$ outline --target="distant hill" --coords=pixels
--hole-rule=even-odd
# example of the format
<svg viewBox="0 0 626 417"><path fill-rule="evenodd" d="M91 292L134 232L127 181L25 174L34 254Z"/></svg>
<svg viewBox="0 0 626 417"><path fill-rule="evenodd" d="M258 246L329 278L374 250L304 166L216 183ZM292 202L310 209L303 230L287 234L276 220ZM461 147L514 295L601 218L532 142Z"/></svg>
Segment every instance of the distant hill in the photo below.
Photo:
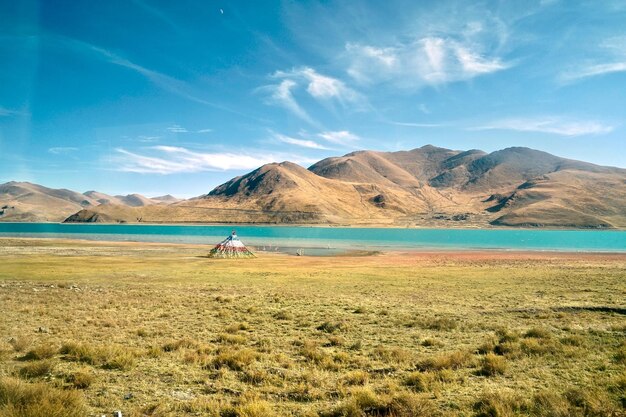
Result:
<svg viewBox="0 0 626 417"><path fill-rule="evenodd" d="M104 204L78 202L78 210L66 220L72 222L126 222L269 223L347 225L372 225L442 227L499 227L626 228L626 170L567 159L527 148L515 147L489 153L478 150L458 151L428 145L411 151L392 152L360 151L319 161L307 169L289 162L267 164L245 175L234 178L206 194L189 200L175 201L170 198L147 199L86 193L85 197ZM153 204L164 200L170 204ZM76 208L76 195L72 201Z"/></svg>
<svg viewBox="0 0 626 417"><path fill-rule="evenodd" d="M65 189L54 189L27 182L11 182L0 184L0 221L49 222L56 222L63 221L69 216L83 209L89 209L103 205L124 206L136 207L164 203L164 201L149 198L136 194L125 196L112 196L95 191L89 191L81 194L77 192Z"/></svg>

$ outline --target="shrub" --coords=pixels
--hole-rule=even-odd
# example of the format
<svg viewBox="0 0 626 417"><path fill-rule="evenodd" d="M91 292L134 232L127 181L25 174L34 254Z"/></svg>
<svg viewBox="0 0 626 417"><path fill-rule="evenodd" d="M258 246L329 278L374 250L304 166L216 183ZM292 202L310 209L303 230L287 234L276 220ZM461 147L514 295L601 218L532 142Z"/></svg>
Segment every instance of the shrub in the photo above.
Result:
<svg viewBox="0 0 626 417"><path fill-rule="evenodd" d="M187 338L183 338L178 340L169 342L163 345L162 349L166 352L170 352L178 350L182 348L196 348L200 343L195 340Z"/></svg>
<svg viewBox="0 0 626 417"><path fill-rule="evenodd" d="M345 330L346 326L345 323L341 322L334 322L326 321L317 327L317 331L318 330L328 333L333 333L340 330Z"/></svg>
<svg viewBox="0 0 626 417"><path fill-rule="evenodd" d="M494 352L499 343L498 339L492 337L479 346L476 351L480 354L485 354Z"/></svg>
<svg viewBox="0 0 626 417"><path fill-rule="evenodd" d="M244 323L240 322L242 323L235 323L228 326L224 329L225 332L233 334L233 333L237 333L239 331L251 330L248 324Z"/></svg>
<svg viewBox="0 0 626 417"><path fill-rule="evenodd" d="M525 406L525 405L522 399L507 392L493 392L484 394L474 403L475 417L511 417L518 414Z"/></svg>
<svg viewBox="0 0 626 417"><path fill-rule="evenodd" d="M87 414L83 400L80 394L75 391L54 389L43 383L31 384L8 378L0 378L0 415L4 416L27 417L59 416L68 417L83 417Z"/></svg>
<svg viewBox="0 0 626 417"><path fill-rule="evenodd" d="M345 344L346 340L345 338L339 335L332 335L328 337L328 345L331 346L342 346Z"/></svg>
<svg viewBox="0 0 626 417"><path fill-rule="evenodd" d="M576 388L566 391L565 397L570 404L580 410L584 416L594 417L619 415L606 393L594 388Z"/></svg>
<svg viewBox="0 0 626 417"><path fill-rule="evenodd" d="M35 348L28 351L22 358L24 360L36 360L49 359L53 357L57 352L57 348L51 345L48 344L44 345L40 345Z"/></svg>
<svg viewBox="0 0 626 417"><path fill-rule="evenodd" d="M425 338L421 343L422 346L427 347L441 346L442 344L441 342L435 339L431 338Z"/></svg>
<svg viewBox="0 0 626 417"><path fill-rule="evenodd" d="M481 361L481 367L479 373L485 376L493 376L505 373L506 367L506 361L502 356L498 356L492 353L489 353L483 357Z"/></svg>
<svg viewBox="0 0 626 417"><path fill-rule="evenodd" d="M551 333L548 329L535 327L528 330L524 333L524 337L526 338L547 339L551 338Z"/></svg>
<svg viewBox="0 0 626 417"><path fill-rule="evenodd" d="M291 320L294 318L293 314L288 311L284 310L280 310L282 311L279 311L274 314L274 318L278 320Z"/></svg>
<svg viewBox="0 0 626 417"><path fill-rule="evenodd" d="M346 385L363 385L367 384L370 375L366 372L361 370L356 370L347 373L344 375L343 380Z"/></svg>
<svg viewBox="0 0 626 417"><path fill-rule="evenodd" d="M26 337L19 337L15 338L10 338L9 342L14 350L14 351L19 352L21 352L25 350L30 346L31 342L30 338Z"/></svg>
<svg viewBox="0 0 626 417"><path fill-rule="evenodd" d="M72 384L72 386L78 389L85 389L89 387L93 382L94 378L92 374L87 370L83 370L81 371L77 371L71 374L67 377L67 381Z"/></svg>
<svg viewBox="0 0 626 417"><path fill-rule="evenodd" d="M262 385L270 379L270 375L266 371L262 369L249 369L242 373L240 377L242 381L250 384L257 385Z"/></svg>
<svg viewBox="0 0 626 417"><path fill-rule="evenodd" d="M573 414L569 404L566 399L553 392L547 391L543 391L534 395L531 407L530 407L532 415L550 417L568 417Z"/></svg>
<svg viewBox="0 0 626 417"><path fill-rule="evenodd" d="M46 375L50 373L53 369L54 365L51 361L47 360L42 360L44 361L39 361L28 364L22 367L19 371L20 376L28 378L32 378L41 377Z"/></svg>
<svg viewBox="0 0 626 417"><path fill-rule="evenodd" d="M529 338L522 341L520 344L521 351L528 355L540 355L553 354L558 353L561 347L558 347L553 341L544 339Z"/></svg>
<svg viewBox="0 0 626 417"><path fill-rule="evenodd" d="M417 395L404 393L393 396L379 396L369 389L364 388L353 391L349 398L335 408L329 411L320 413L321 417L361 417L366 416L391 417L410 417L433 416L437 414L436 408L432 402Z"/></svg>
<svg viewBox="0 0 626 417"><path fill-rule="evenodd" d="M508 342L515 342L520 339L519 338L519 334L518 333L504 328L501 328L496 331L496 335L498 338L500 344Z"/></svg>
<svg viewBox="0 0 626 417"><path fill-rule="evenodd" d="M519 357L522 352L519 343L513 342L502 342L495 346L494 351L496 354L514 358L515 357Z"/></svg>
<svg viewBox="0 0 626 417"><path fill-rule="evenodd" d="M249 349L242 349L237 351L225 351L221 352L208 364L204 367L209 367L215 369L219 369L226 367L235 371L240 371L244 369L253 362L257 360L259 355L256 351Z"/></svg>
<svg viewBox="0 0 626 417"><path fill-rule="evenodd" d="M571 346L583 346L585 343L585 338L579 335L571 335L562 338L559 340L561 344Z"/></svg>
<svg viewBox="0 0 626 417"><path fill-rule="evenodd" d="M314 363L319 364L323 362L327 358L327 354L322 350L318 346L316 342L312 341L305 341L302 345L299 352L303 355L306 360Z"/></svg>
<svg viewBox="0 0 626 417"><path fill-rule="evenodd" d="M94 346L72 342L63 345L60 350L61 354L65 355L65 359L73 361L81 362L96 366L100 366L106 369L113 369L124 370L129 369L135 365L135 353L129 349L117 346L105 347Z"/></svg>
<svg viewBox="0 0 626 417"><path fill-rule="evenodd" d="M255 401L248 401L236 407L234 411L236 417L273 417L277 414L273 410L269 403L265 401L253 400ZM224 416L224 412L220 414Z"/></svg>
<svg viewBox="0 0 626 417"><path fill-rule="evenodd" d="M437 317L435 318L424 319L419 322L422 328L433 330L437 330L441 331L444 330L449 331L457 328L458 324L454 319L446 317Z"/></svg>
<svg viewBox="0 0 626 417"><path fill-rule="evenodd" d="M232 334L227 333L223 333L218 336L218 341L223 343L234 344L245 344L246 342L246 337L242 335Z"/></svg>
<svg viewBox="0 0 626 417"><path fill-rule="evenodd" d="M432 373L417 372L413 372L404 377L403 384L412 390L418 392L423 392L428 391L432 382L433 378Z"/></svg>
<svg viewBox="0 0 626 417"><path fill-rule="evenodd" d="M471 361L472 357L470 353L466 351L459 351L424 359L417 364L417 368L422 371L435 371L445 369L458 369L464 367L467 363Z"/></svg>

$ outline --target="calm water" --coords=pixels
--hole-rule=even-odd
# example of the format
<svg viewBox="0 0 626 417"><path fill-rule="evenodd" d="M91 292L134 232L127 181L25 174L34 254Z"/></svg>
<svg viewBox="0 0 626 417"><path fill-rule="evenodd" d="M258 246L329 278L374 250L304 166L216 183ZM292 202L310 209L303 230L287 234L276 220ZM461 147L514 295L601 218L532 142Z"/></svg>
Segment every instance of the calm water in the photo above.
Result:
<svg viewBox="0 0 626 417"><path fill-rule="evenodd" d="M308 255L326 251L340 251L352 249L486 249L522 250L585 251L599 251L626 252L626 231L519 230L503 229L472 230L460 229L405 229L383 228L343 228L267 226L192 226L170 225L115 225L36 223L0 223L0 237L44 237L86 239L93 240L195 243L213 244L221 240L235 228L244 243L267 250L293 251L302 247Z"/></svg>

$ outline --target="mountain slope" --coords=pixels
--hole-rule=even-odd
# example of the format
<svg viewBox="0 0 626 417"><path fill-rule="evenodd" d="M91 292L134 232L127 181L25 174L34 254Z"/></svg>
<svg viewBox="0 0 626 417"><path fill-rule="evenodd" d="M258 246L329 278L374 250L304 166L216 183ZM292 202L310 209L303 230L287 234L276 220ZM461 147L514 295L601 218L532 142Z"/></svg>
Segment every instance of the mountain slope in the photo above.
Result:
<svg viewBox="0 0 626 417"><path fill-rule="evenodd" d="M0 221L8 221L53 222L62 221L74 213L86 208L91 209L102 205L127 206L142 206L162 203L160 201L156 201L137 194L126 196L112 196L95 191L89 191L81 194L77 192L65 189L54 189L27 182L13 182L0 184Z"/></svg>
<svg viewBox="0 0 626 417"><path fill-rule="evenodd" d="M163 199L171 204L154 204L162 200L133 195L112 197L94 191L82 195L66 190L48 190L45 198L53 200L68 217L69 222L151 222L268 223L450 227L488 227L495 226L530 227L626 228L626 170L571 160L527 148L510 148L490 153L478 150L460 151L427 146L408 151L394 152L359 151L319 161L308 169L289 162L267 164L247 174L234 178L202 196L183 201L174 201L166 195ZM53 213L43 216L41 208L32 208L43 203L27 193L42 190L31 184L27 190L16 190L9 185L3 195L22 205L12 218L25 220L51 218Z"/></svg>

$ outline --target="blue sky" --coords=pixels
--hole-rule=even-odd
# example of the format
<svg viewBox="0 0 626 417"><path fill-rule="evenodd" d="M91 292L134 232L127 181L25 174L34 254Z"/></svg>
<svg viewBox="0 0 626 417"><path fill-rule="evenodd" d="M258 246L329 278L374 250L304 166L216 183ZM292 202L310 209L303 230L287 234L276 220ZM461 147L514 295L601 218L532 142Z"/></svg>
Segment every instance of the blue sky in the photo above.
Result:
<svg viewBox="0 0 626 417"><path fill-rule="evenodd" d="M176 1L138 0L97 2L81 1L0 1L0 182L19 180L84 191L94 189L112 194L137 192L153 196L169 193L183 197L200 195L227 180L268 162L288 160L307 166L318 159L360 149L391 151L416 148L428 143L449 148L495 150L511 146L526 146L599 164L626 167L626 1L557 0L491 1L240 1L236 0Z"/></svg>

